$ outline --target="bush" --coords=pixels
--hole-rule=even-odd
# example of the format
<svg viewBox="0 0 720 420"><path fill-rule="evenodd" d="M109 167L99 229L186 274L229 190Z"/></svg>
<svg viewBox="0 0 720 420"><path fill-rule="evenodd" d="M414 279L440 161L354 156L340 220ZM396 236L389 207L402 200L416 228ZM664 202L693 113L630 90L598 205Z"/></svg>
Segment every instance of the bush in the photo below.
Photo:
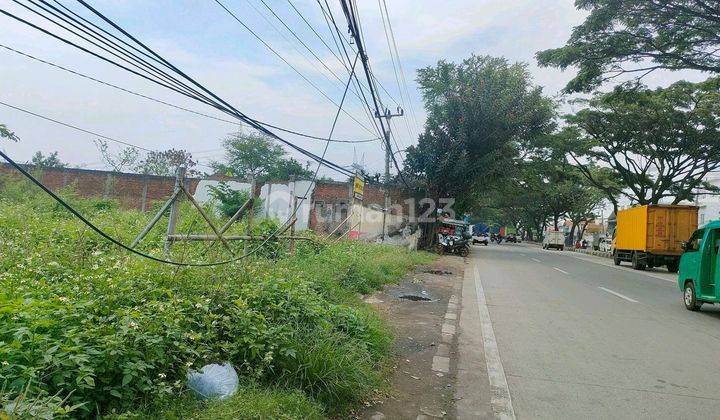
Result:
<svg viewBox="0 0 720 420"><path fill-rule="evenodd" d="M210 186L209 188L211 196L219 201L218 208L226 217L232 217L250 197L250 192L246 190L236 190L227 185L227 183L221 181L217 186ZM262 201L260 198L256 198L253 207L255 214L258 214L263 207Z"/></svg>
<svg viewBox="0 0 720 420"><path fill-rule="evenodd" d="M326 413L336 413L367 395L379 382L378 371L389 351L390 334L382 322L356 295L398 279L405 271L429 257L397 248L351 242L327 243L319 249L303 245L290 257L279 244L275 255L259 254L237 263L211 268L176 268L129 255L106 242L75 219L55 209L52 201L27 191L23 201L8 194L0 194L0 383L6 383L2 396L6 402L25 394L46 398L48 408L56 401L73 408L72 417L93 417L110 413L158 415L157 401L174 400L183 393L186 371L204 364L230 361L244 380L253 382L254 391L269 397L257 399L258 418L262 418L262 401L293 401L309 414L321 406ZM92 220L127 243L145 225L148 215L69 196ZM162 232L154 232L142 243L146 251L162 255ZM233 400L239 410L255 403L240 396ZM256 225L260 231L277 228L271 221ZM183 217L178 229L192 227L194 221ZM191 252L206 244L189 244ZM12 183L5 188L20 188Z"/></svg>

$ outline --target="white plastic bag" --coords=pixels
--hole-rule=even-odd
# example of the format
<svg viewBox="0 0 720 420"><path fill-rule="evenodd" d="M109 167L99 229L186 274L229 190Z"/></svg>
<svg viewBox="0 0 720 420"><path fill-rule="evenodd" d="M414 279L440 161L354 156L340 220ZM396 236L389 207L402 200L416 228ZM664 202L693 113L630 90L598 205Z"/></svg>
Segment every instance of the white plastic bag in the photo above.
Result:
<svg viewBox="0 0 720 420"><path fill-rule="evenodd" d="M212 398L225 399L233 395L238 390L239 382L238 376L231 364L228 362L222 365L214 364L204 365L199 372L191 370L187 375L188 387L198 394L202 398L207 399Z"/></svg>

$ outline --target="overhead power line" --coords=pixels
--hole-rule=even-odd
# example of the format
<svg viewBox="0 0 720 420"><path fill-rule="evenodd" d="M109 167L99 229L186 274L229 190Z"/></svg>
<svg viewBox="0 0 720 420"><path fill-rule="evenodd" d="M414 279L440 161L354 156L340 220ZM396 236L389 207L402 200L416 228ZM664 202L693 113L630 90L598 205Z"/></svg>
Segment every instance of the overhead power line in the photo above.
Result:
<svg viewBox="0 0 720 420"><path fill-rule="evenodd" d="M141 251L131 248L102 230L85 217L68 203L43 184L21 166L0 150L0 157L4 158L7 162L47 194L91 229L110 242L127 251L137 255L157 262L178 266L211 267L230 263L240 259L231 260L212 263L186 263L174 261L156 257ZM246 254L242 256L243 258L250 254Z"/></svg>
<svg viewBox="0 0 720 420"><path fill-rule="evenodd" d="M326 166L350 177L351 173L339 165L321 158L315 154L282 138L235 108L217 95L170 63L146 45L134 37L95 9L83 0L77 0L85 7L141 48L156 58L167 69L176 74L189 83L189 85L177 78L173 78L174 83L200 93L191 95L186 89L178 89L156 78L130 68L127 66L77 44L0 8L0 12L29 26L78 49L154 83L211 106L227 114L232 116L271 137L276 139L312 159L321 162ZM146 62L141 62L144 66L157 68ZM89 41L91 45L97 45Z"/></svg>
<svg viewBox="0 0 720 420"><path fill-rule="evenodd" d="M145 147L112 137L79 127L75 125L58 120L29 110L0 101L0 105L16 110L35 117L87 134L109 141L147 152L152 153L161 151L150 149ZM198 166L214 169L212 166L204 164L198 162ZM188 151L192 154L199 152Z"/></svg>
<svg viewBox="0 0 720 420"><path fill-rule="evenodd" d="M336 75L316 53L292 30L276 12L265 3L263 3L266 9L285 27L286 31L290 32L298 42L302 46L313 55L315 61L311 60L305 52L297 47L293 41L289 39L285 32L279 29L270 18L266 16L264 12L257 7L252 0L245 0L247 4L251 6L255 12L287 42L301 56L320 74L330 83L333 84L337 81L344 85L344 83L340 77ZM355 86L353 84L351 91L358 100L365 115L372 125L376 126L373 116L368 110L361 98L358 94ZM317 64L318 61L326 70L332 74L335 80L327 75ZM344 68L350 75L348 65L344 61L340 61Z"/></svg>
<svg viewBox="0 0 720 420"><path fill-rule="evenodd" d="M288 66L323 96L327 100L337 107L338 105L333 99L293 65L264 40L241 19L224 4L219 0L214 0L222 9L226 11L229 15L249 32L268 49ZM351 114L345 110L342 111L344 113L364 129L372 134L372 131Z"/></svg>
<svg viewBox="0 0 720 420"><path fill-rule="evenodd" d="M390 37L387 26L385 16L381 2L378 0L378 4L386 42L395 79L399 94L404 108L406 101L407 103L403 90L398 73L396 62L391 44ZM403 120L407 133L411 140L415 135L406 118L403 119Z"/></svg>
<svg viewBox="0 0 720 420"><path fill-rule="evenodd" d="M283 229L287 223L295 217L302 201L295 206L292 214L284 224L272 234L268 236L261 244L243 255L224 261L209 263L189 263L174 261L156 257L128 246L105 232L94 224L14 161L0 150L0 156L10 163L13 167L30 180L86 225L105 239L126 251L157 262L179 266L209 267L232 263L248 257L259 250L269 241L275 238ZM154 55L170 68L174 70L202 90L206 92L222 104L228 107L228 111L234 112L238 118L249 118L221 99L165 60L151 49L105 17L82 0L77 0L125 35ZM318 160L318 167L314 175L311 185L315 183L321 165L326 164L325 157L348 91L353 79L354 69L358 58L357 55L339 105L322 155ZM308 196L310 185L304 197Z"/></svg>
<svg viewBox="0 0 720 420"><path fill-rule="evenodd" d="M395 36L387 6L386 0L382 0L383 6L387 20L389 30L392 42L397 60L399 71L404 87L406 96L415 127L419 127L417 120L415 115L414 106L410 98L408 86L405 76L404 70L402 66L402 61L400 57Z"/></svg>
<svg viewBox="0 0 720 420"><path fill-rule="evenodd" d="M17 54L52 67L120 91L173 108L207 118L226 123L241 126L248 126L238 120L230 120L218 117L181 106L137 92L112 83L107 82L80 72L57 64L16 49L0 43L0 47ZM288 133L307 138L318 140L327 141L327 138L313 135L282 127L259 120L255 120L260 124L264 126ZM382 140L378 137L369 139L357 140L332 139L331 142L344 143L367 143Z"/></svg>
<svg viewBox="0 0 720 420"><path fill-rule="evenodd" d="M386 145L388 152L402 182L409 189L410 187L405 180L394 153L392 153L392 147L390 139L390 127L388 122L387 132L381 116L384 115L384 110L381 112L379 98L373 82L367 55L364 49L363 39L354 8L352 4L348 4L348 0L341 0L341 4L348 23L349 30L355 40L358 52L362 60L364 70L375 108L381 127L385 133Z"/></svg>
<svg viewBox="0 0 720 420"><path fill-rule="evenodd" d="M120 144L141 150L148 152L155 152L155 150L150 149L130 143L126 141L120 140L95 132L78 127L74 125L57 120L31 111L26 109L22 108L0 101L0 105L34 116L38 118L58 124L74 130L95 136L99 138Z"/></svg>
<svg viewBox="0 0 720 420"><path fill-rule="evenodd" d="M330 31L333 40L337 48L341 55L340 48L337 41L334 36L335 32L332 26L336 27L339 39L345 49L345 44L354 53L358 52L345 38L337 28L336 24L327 0L325 0L325 7L320 0L315 0L323 13L323 17ZM395 104L399 106L401 104L395 98L373 74L373 79L375 82ZM332 50L325 42L323 42L338 60L342 61ZM331 26L331 19L333 24Z"/></svg>
<svg viewBox="0 0 720 420"><path fill-rule="evenodd" d="M328 3L324 0L328 10L326 11L321 2L317 0L317 2L323 13L324 18L339 54L345 57L350 62L350 55L342 34L338 27ZM363 98L363 102L365 103L369 113L371 116L373 113L373 109L366 97L365 92L360 81L357 76L357 74L355 74L354 80ZM373 123L380 136L384 138L384 134L373 117ZM340 41L339 44L335 37L336 33ZM356 52L353 48L353 53L357 53ZM348 44L348 48L352 46Z"/></svg>

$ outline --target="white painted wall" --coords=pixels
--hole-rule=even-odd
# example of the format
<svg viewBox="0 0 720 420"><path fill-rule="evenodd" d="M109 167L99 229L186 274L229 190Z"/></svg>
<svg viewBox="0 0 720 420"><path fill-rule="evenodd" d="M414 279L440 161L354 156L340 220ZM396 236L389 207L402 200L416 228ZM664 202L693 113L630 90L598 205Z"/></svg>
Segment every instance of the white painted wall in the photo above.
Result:
<svg viewBox="0 0 720 420"><path fill-rule="evenodd" d="M371 240L383 234L383 213L381 209L362 206L356 203L352 208L353 214L351 227L360 221L360 225L353 230L359 233L350 236L351 238L358 237L361 239ZM405 216L388 214L386 221L388 231L392 231L398 229L406 219Z"/></svg>
<svg viewBox="0 0 720 420"><path fill-rule="evenodd" d="M298 181L285 184L266 184L261 187L260 193L260 197L263 201L263 208L261 212L261 217L278 219L281 223L286 221L292 213L291 200L293 190L296 197L306 197L306 199L298 198L298 203L301 203L296 215L298 220L296 224L296 230L302 230L308 228L311 207L311 196L315 186L313 182L309 181ZM210 193L210 187L219 185L220 181L212 180L200 180L193 197L200 203L205 203L213 199ZM235 181L224 181L231 188L238 191L249 191L252 186L248 183L243 183Z"/></svg>
<svg viewBox="0 0 720 420"><path fill-rule="evenodd" d="M699 202L698 221L698 227L702 227L711 221L720 219L720 201L711 201L707 202Z"/></svg>

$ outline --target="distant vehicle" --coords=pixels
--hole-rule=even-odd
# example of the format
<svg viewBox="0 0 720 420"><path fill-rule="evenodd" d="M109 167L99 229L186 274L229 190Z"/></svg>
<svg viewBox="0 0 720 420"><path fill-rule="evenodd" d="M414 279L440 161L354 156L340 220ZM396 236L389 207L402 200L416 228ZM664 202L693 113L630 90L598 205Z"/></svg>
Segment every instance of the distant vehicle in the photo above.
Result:
<svg viewBox="0 0 720 420"><path fill-rule="evenodd" d="M703 228L694 231L688 241L682 243L683 252L679 263L678 286L683 292L683 300L687 310L696 311L705 303L720 303L720 288L716 288L716 278L720 272L717 262L720 240L720 221L712 221Z"/></svg>
<svg viewBox="0 0 720 420"><path fill-rule="evenodd" d="M481 244L486 246L489 244L490 240L489 235L486 233L480 233L482 234L474 235L472 237L472 243L475 244Z"/></svg>
<svg viewBox="0 0 720 420"><path fill-rule="evenodd" d="M557 230L547 229L543 237L542 248L547 249L553 248L561 250L564 250L565 237L563 232Z"/></svg>
<svg viewBox="0 0 720 420"><path fill-rule="evenodd" d="M665 265L669 272L677 272L682 251L682 243L697 229L698 215L698 207L692 206L668 205L644 205L617 211L617 224L613 241L613 257L615 265L620 265L622 261L630 261L634 269L640 270Z"/></svg>
<svg viewBox="0 0 720 420"><path fill-rule="evenodd" d="M516 243L520 242L519 238L514 234L510 233L512 234L508 234L505 239L507 243L508 242Z"/></svg>
<svg viewBox="0 0 720 420"><path fill-rule="evenodd" d="M598 250L601 252L611 252L612 244L612 240L608 238L603 238L599 240Z"/></svg>

